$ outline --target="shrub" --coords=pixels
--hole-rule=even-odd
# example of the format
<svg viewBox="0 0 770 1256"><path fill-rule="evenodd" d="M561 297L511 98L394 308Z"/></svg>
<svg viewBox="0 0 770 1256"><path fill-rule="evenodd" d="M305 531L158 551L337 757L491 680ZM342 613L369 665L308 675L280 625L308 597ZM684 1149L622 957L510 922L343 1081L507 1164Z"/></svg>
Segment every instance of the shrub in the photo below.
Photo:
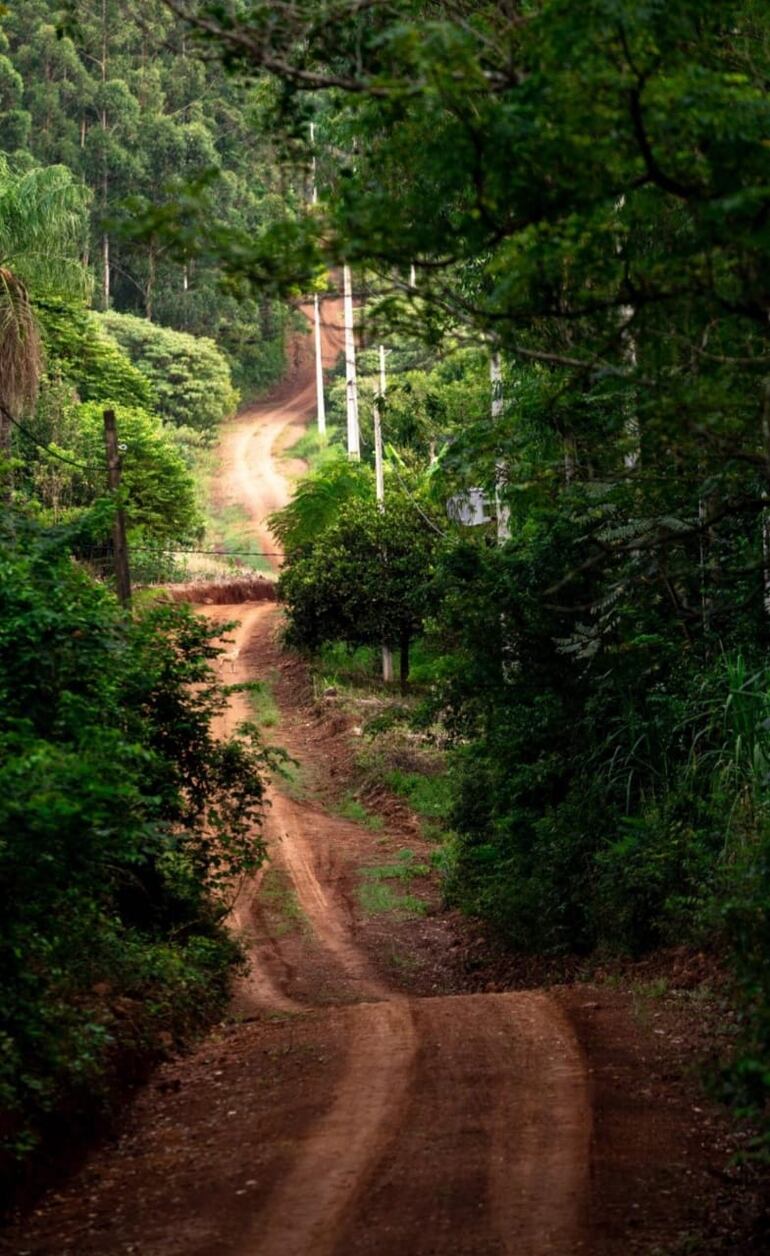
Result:
<svg viewBox="0 0 770 1256"><path fill-rule="evenodd" d="M125 492L127 524L158 540L186 539L201 529L201 518L197 507L194 482L181 454L159 420L142 409L115 406L119 442L122 448L122 486ZM77 450L89 465L98 468L86 481L89 500L103 492L101 470L104 460L103 404L90 403L78 406L76 415L79 431Z"/></svg>
<svg viewBox="0 0 770 1256"><path fill-rule="evenodd" d="M159 418L138 407L125 405L108 399L75 405L64 389L49 387L42 397L33 423L35 435L41 444L65 452L66 463L37 449L30 459L28 443L23 443L24 463L18 478L18 488L25 486L30 497L42 507L43 516L55 522L65 517L71 520L107 492L103 416L106 406L116 410L119 442L122 448L122 483L128 527L144 539L164 542L187 539L197 534L201 526L193 480L180 449Z"/></svg>
<svg viewBox="0 0 770 1256"><path fill-rule="evenodd" d="M156 605L135 620L125 618L112 597L72 561L62 535L36 532L16 519L17 542L0 541L0 886L5 907L0 927L0 993L5 1021L0 1041L0 1126L5 1136L4 1157L24 1156L44 1135L51 1112L89 1109L106 1095L116 1054L157 1049L160 1034L182 1035L208 1016L223 1000L235 948L221 927L231 878L258 867L264 851L259 832L267 757L250 729L222 742L212 733L212 720L226 701L210 670L213 629L182 606Z"/></svg>
<svg viewBox="0 0 770 1256"><path fill-rule="evenodd" d="M122 348L150 385L155 408L164 420L175 425L191 427L213 437L219 423L234 412L238 402L238 395L232 384L229 363L213 341L162 327L137 316L110 312L99 315L102 327Z"/></svg>
<svg viewBox="0 0 770 1256"><path fill-rule="evenodd" d="M133 365L128 355L103 328L98 316L79 304L57 298L37 301L36 308L46 354L47 373L50 381L62 380L72 386L81 401L105 401L148 409L152 407L153 393L151 383L145 375Z"/></svg>

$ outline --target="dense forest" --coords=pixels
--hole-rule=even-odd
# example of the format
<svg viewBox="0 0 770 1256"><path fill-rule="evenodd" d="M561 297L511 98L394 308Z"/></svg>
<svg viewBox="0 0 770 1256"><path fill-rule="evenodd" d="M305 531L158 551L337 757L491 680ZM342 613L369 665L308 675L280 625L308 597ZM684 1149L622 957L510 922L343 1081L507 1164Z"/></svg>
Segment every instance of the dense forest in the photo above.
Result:
<svg viewBox="0 0 770 1256"><path fill-rule="evenodd" d="M198 468L240 401L262 394L282 376L300 298L335 295L350 274L358 313L356 375L342 357L326 375L326 430L300 445L311 469L270 524L285 557L279 583L287 646L316 659L326 651L355 653L379 685L381 649L394 652L401 691L366 736L408 735L442 752L439 872L444 903L480 921L508 951L542 957L641 956L679 946L710 956L728 981L732 1039L709 1074L713 1090L755 1121L766 1155L770 1074L770 16L761 0L448 0L89 3L59 7L21 0L0 17L0 469L3 499L0 568L0 879L10 907L0 929L3 1010L0 1094L9 1159L22 1159L45 1137L51 1117L109 1084L123 1051L154 1051L160 1034L180 1041L221 1007L238 950L222 927L231 883L263 860L259 821L272 756L251 724L223 741L212 730L227 698L211 671L217 630L188 609L138 597L129 612L113 596L109 532L120 505L142 585L176 578L172 552L206 542ZM102 415L115 409L126 450L119 498L105 492ZM351 405L360 428L360 458L351 444Z"/></svg>
<svg viewBox="0 0 770 1256"><path fill-rule="evenodd" d="M512 947L543 953L645 950L684 941L729 957L741 1010L741 1043L724 1085L740 1104L764 1108L770 1056L767 644L770 609L767 349L768 23L758 4L398 4L319 20L314 5L281 6L273 27L189 11L201 38L237 65L279 71L287 93L279 123L289 135L314 110L321 203L285 229L287 255L299 269L312 242L320 268L342 257L368 292L366 336L392 348L393 384L379 404L390 453L385 517L377 519L372 475L322 467L278 523L290 559L283 579L291 639L315 648L324 640L397 645L423 633L435 660L424 723L438 721L454 743L450 849L445 869L450 899L491 921ZM453 528L445 505L473 486L483 488L489 524ZM372 353L369 395L379 392ZM395 555L383 580L381 553Z"/></svg>

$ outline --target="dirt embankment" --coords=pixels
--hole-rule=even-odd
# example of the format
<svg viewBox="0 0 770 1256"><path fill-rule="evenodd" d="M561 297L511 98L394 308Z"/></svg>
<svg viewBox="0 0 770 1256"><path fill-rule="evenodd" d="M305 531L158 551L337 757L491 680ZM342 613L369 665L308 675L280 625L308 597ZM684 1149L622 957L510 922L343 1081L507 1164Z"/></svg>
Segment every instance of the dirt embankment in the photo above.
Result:
<svg viewBox="0 0 770 1256"><path fill-rule="evenodd" d="M588 989L465 991L456 924L436 908L409 921L365 912L358 891L363 873L416 841L392 826L377 832L342 818L333 810L334 780L346 732L308 702L300 667L279 649L277 608L264 601L206 608L214 622L241 621L228 639L225 680L270 679L280 714L270 736L292 752L303 771L272 786L267 832L272 861L241 893L232 916L251 961L234 994L232 1015L192 1053L164 1064L130 1109L118 1138L97 1150L64 1190L49 1196L7 1236L4 1252L33 1256L396 1256L559 1256L701 1250L674 1245L699 1232L701 1210L729 1151L718 1116L698 1104L681 1069L667 1077L665 1046L654 1018L645 1025L626 994ZM226 435L222 493L245 505L260 536L266 514L286 500L288 485L272 452L285 446L314 405L307 360L300 355L293 381L275 401L238 418ZM247 694L233 695L225 727L249 714ZM337 324L325 336L329 358L336 352Z"/></svg>

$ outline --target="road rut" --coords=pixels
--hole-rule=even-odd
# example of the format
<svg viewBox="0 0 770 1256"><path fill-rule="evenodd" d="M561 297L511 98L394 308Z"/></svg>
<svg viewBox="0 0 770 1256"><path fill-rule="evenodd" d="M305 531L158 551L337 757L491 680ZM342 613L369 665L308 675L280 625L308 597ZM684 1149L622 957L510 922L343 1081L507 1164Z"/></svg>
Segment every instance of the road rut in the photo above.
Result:
<svg viewBox="0 0 770 1256"><path fill-rule="evenodd" d="M583 1251L591 1117L585 1060L570 1025L554 1000L542 992L408 999L384 983L357 942L352 918L331 874L342 827L352 828L315 805L290 799L277 786L271 792L267 834L274 862L285 871L314 939L336 967L346 998L361 1001L346 1010L345 1063L326 1113L298 1146L287 1176L255 1218L234 1256L341 1256L348 1253L406 1253L423 1256L445 1253L537 1255ZM308 362L288 397L242 416L231 433L223 488L228 498L244 504L263 538L265 516L288 499L290 488L273 453L287 444L287 431L312 413L315 398ZM251 940L251 994L262 1008L295 1012L304 1005L292 996L290 975L276 983L274 951ZM274 607L238 607L239 679L249 679L260 660L260 642L276 621ZM239 907L235 918L248 937L248 910ZM338 343L336 332L326 339L328 357ZM258 904L258 887L249 886L244 894Z"/></svg>

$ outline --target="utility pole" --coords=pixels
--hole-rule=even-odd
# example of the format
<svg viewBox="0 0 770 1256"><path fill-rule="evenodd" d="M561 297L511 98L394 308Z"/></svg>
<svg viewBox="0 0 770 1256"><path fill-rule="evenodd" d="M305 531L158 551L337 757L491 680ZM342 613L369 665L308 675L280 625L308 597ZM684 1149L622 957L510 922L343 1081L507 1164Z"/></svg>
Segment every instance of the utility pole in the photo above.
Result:
<svg viewBox="0 0 770 1256"><path fill-rule="evenodd" d="M384 514L385 510L383 446L382 437L381 410L387 387L385 360L386 352L383 344L379 346L380 390L374 401L374 437L376 488L376 498L380 511ZM382 668L383 680L386 685L394 682L393 656L392 651L386 643L382 645Z"/></svg>
<svg viewBox="0 0 770 1256"><path fill-rule="evenodd" d="M507 465L503 459L498 459L495 468L495 494L498 543L503 543L511 538L510 523L510 508L502 502L502 492L507 482ZM490 378L492 395L491 406L491 417L494 424L498 424L502 417L504 409L504 403L501 359L498 351L493 351L490 360Z"/></svg>
<svg viewBox="0 0 770 1256"><path fill-rule="evenodd" d="M347 423L347 443L348 455L351 460L360 460L360 444L355 339L351 275L349 266L345 264L343 268L343 286L344 308L346 381Z"/></svg>
<svg viewBox="0 0 770 1256"><path fill-rule="evenodd" d="M131 601L131 587L124 513L122 506L118 505L113 526L113 546L117 594L122 606L129 606ZM115 413L111 410L105 410L103 415L105 443L107 459L108 484L111 491L119 493L121 479L121 462L117 434Z"/></svg>
<svg viewBox="0 0 770 1256"><path fill-rule="evenodd" d="M326 422L321 327L319 294L315 293L314 298L314 327L316 379L317 415L318 432L322 435L326 430ZM317 160L315 150L315 124L310 122L310 135L312 150L312 204L316 205L318 201L317 172Z"/></svg>

